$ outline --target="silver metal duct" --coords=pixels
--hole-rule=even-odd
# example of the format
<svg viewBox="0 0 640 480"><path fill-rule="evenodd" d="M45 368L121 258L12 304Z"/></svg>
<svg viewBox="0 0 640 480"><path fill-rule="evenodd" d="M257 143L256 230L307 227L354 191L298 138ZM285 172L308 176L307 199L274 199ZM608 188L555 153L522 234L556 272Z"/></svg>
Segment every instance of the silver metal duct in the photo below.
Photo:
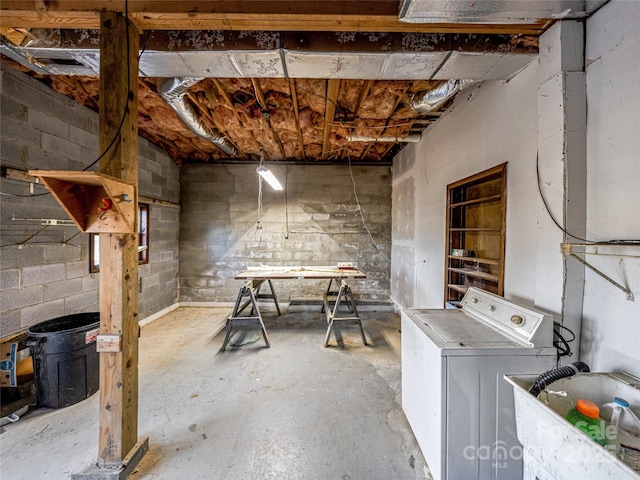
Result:
<svg viewBox="0 0 640 480"><path fill-rule="evenodd" d="M315 32L311 37L300 32L156 31L151 34L148 47L141 52L139 60L139 76L159 78L318 78L388 80L443 80L473 78L478 80L507 79L538 57L538 49L535 41L507 35L403 33ZM0 52L36 72L42 74L99 76L99 34L92 30L48 29L31 29L29 41L19 46L11 45L0 39Z"/></svg>
<svg viewBox="0 0 640 480"><path fill-rule="evenodd" d="M224 137L211 131L203 125L201 123L193 109L186 101L184 97L188 88L203 79L201 78L188 77L190 78L169 78L162 82L158 88L158 92L169 105L193 133L200 137L208 140L212 142L226 154L231 155L236 153L235 147L228 142Z"/></svg>
<svg viewBox="0 0 640 480"><path fill-rule="evenodd" d="M403 143L419 143L421 139L421 134L410 134L405 137L386 136L382 137L373 137L358 135L351 135L346 137L348 141L353 142L380 142Z"/></svg>
<svg viewBox="0 0 640 480"><path fill-rule="evenodd" d="M461 80L450 80L430 91L410 97L410 107L421 113L429 113L435 111L462 89L471 84L476 83L474 80L463 79Z"/></svg>
<svg viewBox="0 0 640 480"><path fill-rule="evenodd" d="M470 23L495 24L542 23L543 20L574 19L586 18L610 0L480 0L402 0L400 8L399 18L400 22L423 23Z"/></svg>

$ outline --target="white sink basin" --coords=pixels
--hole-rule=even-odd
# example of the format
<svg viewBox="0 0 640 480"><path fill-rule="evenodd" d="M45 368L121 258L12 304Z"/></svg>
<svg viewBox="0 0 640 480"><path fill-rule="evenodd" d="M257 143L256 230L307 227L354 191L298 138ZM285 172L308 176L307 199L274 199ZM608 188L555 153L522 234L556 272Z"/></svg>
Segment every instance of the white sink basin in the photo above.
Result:
<svg viewBox="0 0 640 480"><path fill-rule="evenodd" d="M505 379L514 386L517 437L523 445L524 480L601 480L605 479L626 480L640 480L640 474L636 473L607 450L599 445L584 433L566 421L564 417L579 398L586 398L600 405L612 402L614 397L622 397L628 401L635 413L640 413L640 379L623 373L583 373L553 382L537 398L528 392L535 381L536 375L505 375Z"/></svg>

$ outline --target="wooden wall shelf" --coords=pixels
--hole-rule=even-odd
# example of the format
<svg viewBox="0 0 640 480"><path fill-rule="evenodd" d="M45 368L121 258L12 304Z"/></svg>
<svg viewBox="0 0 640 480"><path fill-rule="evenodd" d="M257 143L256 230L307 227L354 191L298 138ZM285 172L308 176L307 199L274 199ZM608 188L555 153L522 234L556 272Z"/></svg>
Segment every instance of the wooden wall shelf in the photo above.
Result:
<svg viewBox="0 0 640 480"><path fill-rule="evenodd" d="M137 190L136 186L125 183L116 178L98 172L29 170L29 174L38 177L49 190L82 232L97 233L135 233L137 229ZM98 210L105 207L104 199L111 200L111 208L105 211Z"/></svg>
<svg viewBox="0 0 640 480"><path fill-rule="evenodd" d="M444 283L445 295L444 301L445 306L450 305L458 306L469 286L478 287L499 295L503 295L504 283L504 263L506 220L506 163L448 185L447 190L447 230ZM460 249L470 253L465 256L453 255L454 251Z"/></svg>

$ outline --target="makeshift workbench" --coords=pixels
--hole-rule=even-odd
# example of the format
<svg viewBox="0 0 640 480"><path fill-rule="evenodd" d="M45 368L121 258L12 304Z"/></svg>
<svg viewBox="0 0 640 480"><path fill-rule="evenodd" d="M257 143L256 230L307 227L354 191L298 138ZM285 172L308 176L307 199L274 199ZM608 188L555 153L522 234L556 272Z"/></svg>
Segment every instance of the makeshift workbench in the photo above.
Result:
<svg viewBox="0 0 640 480"><path fill-rule="evenodd" d="M333 266L290 266L288 267L261 267L251 268L237 275L235 279L247 281L240 287L232 313L226 323L226 334L222 347L223 351L229 342L233 326L238 325L255 324L260 327L266 346L271 347L264 323L257 303L258 299L273 299L278 316L281 313L272 280L304 279L329 280L328 286L323 298L322 311L326 313L328 326L323 346L327 347L335 322L358 324L364 345L368 345L351 287L346 281L353 279L364 279L367 275L353 268L340 268ZM269 293L260 292L265 283L269 286ZM251 306L250 314L246 315L241 313Z"/></svg>

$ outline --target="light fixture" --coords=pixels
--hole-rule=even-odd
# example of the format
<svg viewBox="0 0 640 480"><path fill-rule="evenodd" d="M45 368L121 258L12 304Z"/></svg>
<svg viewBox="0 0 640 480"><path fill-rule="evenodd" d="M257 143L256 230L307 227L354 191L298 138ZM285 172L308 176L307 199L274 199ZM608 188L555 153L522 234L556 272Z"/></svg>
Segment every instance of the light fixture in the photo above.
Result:
<svg viewBox="0 0 640 480"><path fill-rule="evenodd" d="M268 168L261 164L256 170L259 175L265 180L266 180L273 189L278 191L282 191L283 187L273 174Z"/></svg>

